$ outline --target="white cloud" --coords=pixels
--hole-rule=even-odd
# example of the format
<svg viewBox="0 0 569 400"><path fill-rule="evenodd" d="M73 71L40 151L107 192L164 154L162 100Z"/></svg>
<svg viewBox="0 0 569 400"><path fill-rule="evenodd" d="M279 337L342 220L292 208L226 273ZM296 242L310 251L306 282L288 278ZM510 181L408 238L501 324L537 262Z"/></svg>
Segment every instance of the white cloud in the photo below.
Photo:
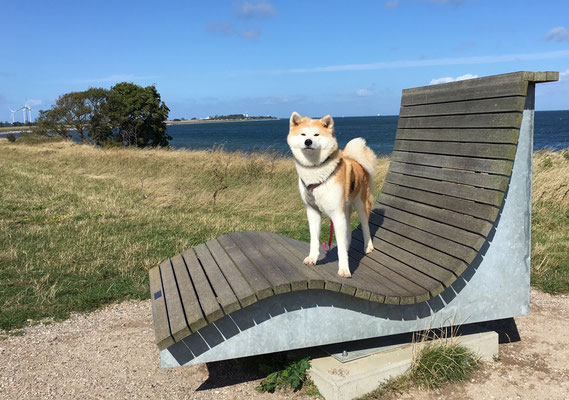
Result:
<svg viewBox="0 0 569 400"><path fill-rule="evenodd" d="M242 32L240 36L245 39L254 39L260 36L260 30L256 29L254 30L247 30L243 32Z"/></svg>
<svg viewBox="0 0 569 400"><path fill-rule="evenodd" d="M430 81L429 85L433 85L437 84L446 83L465 80L470 79L478 78L478 75L469 74L465 74L455 78L451 77L445 77L433 79Z"/></svg>
<svg viewBox="0 0 569 400"><path fill-rule="evenodd" d="M367 89L359 89L355 91L356 96L361 97L369 97L374 95L374 94L373 90Z"/></svg>
<svg viewBox="0 0 569 400"><path fill-rule="evenodd" d="M563 27L554 27L546 34L544 38L545 40L554 41L569 41L569 31L567 28Z"/></svg>
<svg viewBox="0 0 569 400"><path fill-rule="evenodd" d="M239 16L246 18L260 16L271 16L275 15L277 11L274 5L267 1L262 0L260 1L251 1L245 0L236 6L236 11Z"/></svg>
<svg viewBox="0 0 569 400"><path fill-rule="evenodd" d="M553 52L535 53L509 54L498 56L482 56L432 59L410 60L401 60L362 64L350 64L303 68L296 68L284 70L278 70L270 71L270 73L280 74L287 73L309 73L332 72L376 70L415 67L462 65L487 64L496 63L552 59L569 58L569 50L562 50Z"/></svg>
<svg viewBox="0 0 569 400"><path fill-rule="evenodd" d="M559 81L562 81L569 80L569 69L560 72L559 75Z"/></svg>
<svg viewBox="0 0 569 400"><path fill-rule="evenodd" d="M232 35L234 31L233 26L231 23L223 23L211 22L207 24L206 29L207 32L218 34L224 36L228 36Z"/></svg>
<svg viewBox="0 0 569 400"><path fill-rule="evenodd" d="M42 100L38 99L28 99L25 103L31 107L37 106L42 104L43 103Z"/></svg>
<svg viewBox="0 0 569 400"><path fill-rule="evenodd" d="M400 1L401 0L389 0L385 2L385 7L390 8L395 8L399 5Z"/></svg>

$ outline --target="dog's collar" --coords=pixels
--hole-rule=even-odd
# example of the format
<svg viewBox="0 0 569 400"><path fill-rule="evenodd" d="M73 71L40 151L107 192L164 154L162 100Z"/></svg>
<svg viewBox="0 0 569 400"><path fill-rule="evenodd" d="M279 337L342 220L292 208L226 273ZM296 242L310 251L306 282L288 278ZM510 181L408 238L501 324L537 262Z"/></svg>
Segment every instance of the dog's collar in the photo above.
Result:
<svg viewBox="0 0 569 400"><path fill-rule="evenodd" d="M342 162L342 160L340 157L339 161L334 169L330 175L328 175L325 179L318 183L308 185L300 178L301 181L304 186L308 191L313 192L315 188L316 188L326 182L333 175L334 175L339 166Z"/></svg>

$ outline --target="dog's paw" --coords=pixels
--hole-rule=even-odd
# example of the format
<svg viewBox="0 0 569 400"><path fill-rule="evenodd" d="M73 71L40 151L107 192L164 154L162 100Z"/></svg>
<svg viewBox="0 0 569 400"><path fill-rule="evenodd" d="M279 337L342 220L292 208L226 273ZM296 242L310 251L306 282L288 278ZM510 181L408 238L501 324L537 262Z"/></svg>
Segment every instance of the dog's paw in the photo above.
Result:
<svg viewBox="0 0 569 400"><path fill-rule="evenodd" d="M366 246L365 251L366 255L367 254L371 253L374 249L373 242L372 244L370 240L370 243Z"/></svg>
<svg viewBox="0 0 569 400"><path fill-rule="evenodd" d="M305 258L303 262L307 265L316 265L317 259L317 257L313 257L309 256Z"/></svg>
<svg viewBox="0 0 569 400"><path fill-rule="evenodd" d="M351 274L349 270L350 269L339 269L338 271L338 275L341 277L347 278L351 278Z"/></svg>

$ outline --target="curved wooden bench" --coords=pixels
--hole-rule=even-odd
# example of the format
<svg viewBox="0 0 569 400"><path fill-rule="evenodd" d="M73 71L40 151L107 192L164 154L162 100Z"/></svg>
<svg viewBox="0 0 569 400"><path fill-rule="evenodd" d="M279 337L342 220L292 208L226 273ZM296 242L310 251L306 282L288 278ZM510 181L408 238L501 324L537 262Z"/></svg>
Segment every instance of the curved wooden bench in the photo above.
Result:
<svg viewBox="0 0 569 400"><path fill-rule="evenodd" d="M476 267L490 244L489 240L496 229L508 190L525 110L533 112L535 82L557 81L558 72L518 72L508 74L404 90L394 148L385 182L369 219L375 250L369 255L363 254L362 234L359 228L354 231L349 254L352 279L337 277L337 257L334 250L322 256L315 267L307 267L302 262L309 249L308 244L268 232L238 232L225 235L190 249L149 270L156 343L160 349L173 348L181 341L190 349L188 337L202 340L209 326L224 340L235 335L225 333L215 322L224 318L234 322L231 315L256 303L291 292L311 290L335 292L372 302L414 310L425 310L421 303L427 302L431 314L436 312L433 298L440 298L467 269ZM268 350L253 349L234 353L240 355L257 354ZM167 354L165 365L181 365L180 359L173 363ZM322 338L321 343L331 343L339 337ZM380 309L367 314L383 315ZM237 332L245 329L235 322ZM454 288L451 298L461 290ZM192 355L198 360L194 349Z"/></svg>

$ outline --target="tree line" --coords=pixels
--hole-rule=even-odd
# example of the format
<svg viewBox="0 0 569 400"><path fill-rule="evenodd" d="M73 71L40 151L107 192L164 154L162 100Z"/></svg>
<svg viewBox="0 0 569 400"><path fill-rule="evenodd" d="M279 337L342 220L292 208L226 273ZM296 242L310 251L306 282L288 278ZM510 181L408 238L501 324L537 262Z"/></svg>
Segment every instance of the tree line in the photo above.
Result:
<svg viewBox="0 0 569 400"><path fill-rule="evenodd" d="M77 133L81 142L97 145L119 144L125 146L151 147L168 145L168 141L172 139L166 132L166 121L168 117L169 109L161 99L154 85L144 87L131 83L123 82L117 84L109 89L99 88L91 88L84 91L66 93L58 97L56 103L48 110L40 110L39 115L33 128L34 133L44 135L56 135L71 138L70 129L74 129Z"/></svg>

